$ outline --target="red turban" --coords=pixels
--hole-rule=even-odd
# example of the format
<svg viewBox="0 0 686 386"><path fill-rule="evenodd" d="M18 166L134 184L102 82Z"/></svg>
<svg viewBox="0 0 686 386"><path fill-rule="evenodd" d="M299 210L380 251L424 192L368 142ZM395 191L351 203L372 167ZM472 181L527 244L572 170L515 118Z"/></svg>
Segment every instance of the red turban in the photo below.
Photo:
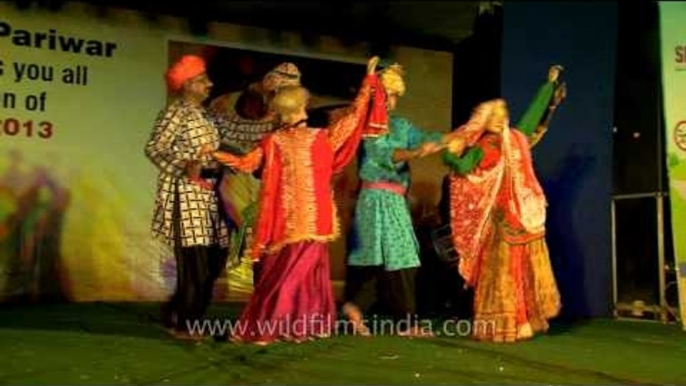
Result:
<svg viewBox="0 0 686 386"><path fill-rule="evenodd" d="M165 76L167 84L170 90L174 91L178 91L183 87L184 82L206 72L206 67L205 60L201 57L193 55L183 55L176 63L170 67Z"/></svg>

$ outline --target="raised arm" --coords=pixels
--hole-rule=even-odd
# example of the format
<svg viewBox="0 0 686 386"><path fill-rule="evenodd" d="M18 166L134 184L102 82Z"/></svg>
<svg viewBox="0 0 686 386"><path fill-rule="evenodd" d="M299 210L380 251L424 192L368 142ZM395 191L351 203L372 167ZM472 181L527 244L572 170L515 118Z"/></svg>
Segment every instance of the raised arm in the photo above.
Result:
<svg viewBox="0 0 686 386"><path fill-rule="evenodd" d="M517 129L528 137L531 137L534 133L544 116L552 98L554 90L554 85L552 82L548 82L541 86L533 99L515 126Z"/></svg>
<svg viewBox="0 0 686 386"><path fill-rule="evenodd" d="M370 130L370 125L367 119L370 109L370 101L373 90L378 94L381 86L378 76L374 74L376 66L378 62L378 57L374 57L368 62L367 71L367 75L354 102L345 115L330 126L327 131L330 143L334 152L333 173L341 173L347 165L354 160L360 144L362 140L362 136Z"/></svg>
<svg viewBox="0 0 686 386"><path fill-rule="evenodd" d="M367 74L356 97L351 105L341 118L335 121L328 129L329 139L335 152L337 152L347 145L354 145L356 148L359 139L355 129L362 130L362 121L366 116L368 109L373 87L380 87L378 78L375 74L375 70L379 60L379 57L374 57L369 60L367 67ZM352 138L354 143L349 143Z"/></svg>
<svg viewBox="0 0 686 386"><path fill-rule="evenodd" d="M551 101L543 117L533 133L529 136L529 140L531 147L535 146L542 138L544 136L548 129L550 121L556 109L559 105L566 97L566 84L562 82L555 90Z"/></svg>
<svg viewBox="0 0 686 386"><path fill-rule="evenodd" d="M368 75L359 91L357 96L351 105L341 118L335 121L327 130L330 142L335 152L337 152L347 144L350 139L354 137L355 131L360 125L360 121L364 118L363 115L368 111L366 107L368 106L371 95L371 86L373 79L376 75Z"/></svg>

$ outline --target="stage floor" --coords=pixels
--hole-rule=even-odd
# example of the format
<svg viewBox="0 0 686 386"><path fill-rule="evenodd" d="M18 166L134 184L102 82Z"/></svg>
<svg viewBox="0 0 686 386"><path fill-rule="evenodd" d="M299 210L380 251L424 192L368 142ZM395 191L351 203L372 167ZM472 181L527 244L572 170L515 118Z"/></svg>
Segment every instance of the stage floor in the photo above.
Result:
<svg viewBox="0 0 686 386"><path fill-rule="evenodd" d="M554 324L549 334L518 344L488 344L457 337L414 339L387 336L368 338L345 336L301 344L279 343L266 347L209 341L194 343L174 341L156 323L158 304L130 304L71 304L32 306L0 305L0 384L355 384L683 384L686 380L686 334L679 327L643 322L600 320L571 324ZM219 305L211 307L211 315L221 317L236 316L237 306Z"/></svg>

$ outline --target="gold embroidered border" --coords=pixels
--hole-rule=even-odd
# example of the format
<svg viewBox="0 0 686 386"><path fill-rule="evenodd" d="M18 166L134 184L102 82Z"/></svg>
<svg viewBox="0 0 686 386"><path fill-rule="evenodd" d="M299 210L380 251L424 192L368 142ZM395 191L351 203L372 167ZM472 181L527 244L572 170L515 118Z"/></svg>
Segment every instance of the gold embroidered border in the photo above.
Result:
<svg viewBox="0 0 686 386"><path fill-rule="evenodd" d="M297 234L315 234L317 213L314 184L314 180L311 149L318 131L306 129L295 129L275 136L275 140L283 155L282 159L284 170L281 176L281 184L283 188L283 207L286 220L286 240Z"/></svg>

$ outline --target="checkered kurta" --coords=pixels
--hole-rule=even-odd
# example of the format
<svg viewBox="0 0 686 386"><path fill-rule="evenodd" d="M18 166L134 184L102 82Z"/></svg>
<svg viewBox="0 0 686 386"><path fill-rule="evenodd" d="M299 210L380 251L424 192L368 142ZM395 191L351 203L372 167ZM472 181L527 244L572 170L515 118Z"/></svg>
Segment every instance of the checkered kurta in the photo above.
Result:
<svg viewBox="0 0 686 386"><path fill-rule="evenodd" d="M226 214L237 227L230 236L231 250L229 256L230 264L236 266L245 252L250 250L247 234L252 231L254 221L250 211L257 207L257 201L259 196L260 180L253 175L235 171L228 167L224 167L224 174L219 190ZM229 115L223 114L213 116L213 122L219 133L222 144L227 145L236 150L247 153L257 145L263 137L273 130L273 119L269 118L254 120L244 118L235 113Z"/></svg>
<svg viewBox="0 0 686 386"><path fill-rule="evenodd" d="M173 215L177 196L175 192L178 186L178 193L180 213L180 239L182 247L219 244L223 247L228 246L228 230L225 223L219 216L218 199L215 191L202 189L186 177L185 164L192 159L196 159L204 145L209 144L215 148L219 147L219 136L217 130L209 121L203 108L193 106L181 100L177 100L161 111L155 123L151 137L145 148L146 156L160 169L152 228L153 235L162 238L170 245L174 246L174 222ZM218 165L208 156L203 161L203 168L214 168ZM215 180L207 180L214 185Z"/></svg>
<svg viewBox="0 0 686 386"><path fill-rule="evenodd" d="M236 114L234 114L228 117L224 116L213 117L221 138L221 141L236 147L246 152L252 150L266 134L270 133L273 129L273 120L269 119L257 120L252 120L243 118Z"/></svg>

